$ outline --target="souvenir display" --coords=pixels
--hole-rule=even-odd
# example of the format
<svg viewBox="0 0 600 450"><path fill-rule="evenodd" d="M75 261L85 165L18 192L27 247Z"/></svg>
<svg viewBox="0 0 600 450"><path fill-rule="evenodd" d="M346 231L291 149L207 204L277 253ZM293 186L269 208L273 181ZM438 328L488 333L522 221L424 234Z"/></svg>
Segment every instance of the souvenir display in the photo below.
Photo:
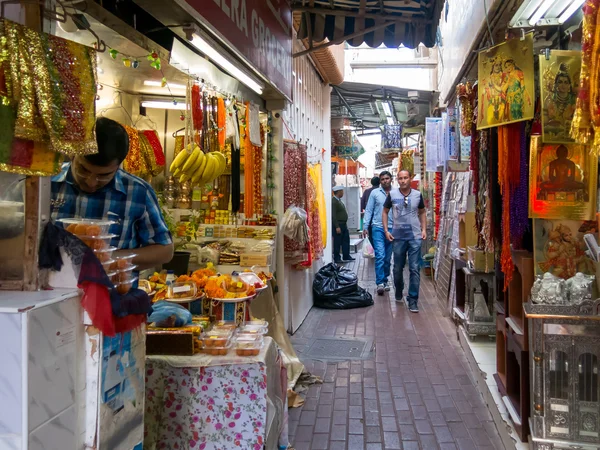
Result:
<svg viewBox="0 0 600 450"><path fill-rule="evenodd" d="M577 220L592 220L595 216L596 208L598 163L585 146L574 144L541 144L541 136L532 136L531 140L530 163L530 182L529 217L536 218L558 219L566 217Z"/></svg>
<svg viewBox="0 0 600 450"><path fill-rule="evenodd" d="M570 305L580 305L586 301L592 300L592 297L594 289L595 275L588 275L578 272L571 278L566 281L566 286Z"/></svg>
<svg viewBox="0 0 600 450"><path fill-rule="evenodd" d="M581 66L581 52L575 51L566 51L552 50L548 56L539 55L542 110L542 138L544 143L570 143L575 142L571 136L571 127L575 111Z"/></svg>
<svg viewBox="0 0 600 450"><path fill-rule="evenodd" d="M533 119L535 102L534 73L533 33L525 35L524 39L515 38L480 52L478 61L479 87L478 93L479 97L477 124L479 130L495 126Z"/></svg>
<svg viewBox="0 0 600 450"><path fill-rule="evenodd" d="M546 273L542 276L538 276L532 288L531 295L531 299L533 303L552 305L564 305L568 303L568 298L565 280L558 277L550 273Z"/></svg>

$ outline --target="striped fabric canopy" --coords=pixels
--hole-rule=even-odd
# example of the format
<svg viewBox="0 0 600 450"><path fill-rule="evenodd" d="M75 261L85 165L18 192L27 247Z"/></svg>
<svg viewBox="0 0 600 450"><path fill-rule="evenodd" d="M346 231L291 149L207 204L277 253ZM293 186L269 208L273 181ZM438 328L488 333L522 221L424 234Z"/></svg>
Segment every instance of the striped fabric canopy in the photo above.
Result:
<svg viewBox="0 0 600 450"><path fill-rule="evenodd" d="M350 46L358 46L364 42L371 47L378 47L383 44L390 48L396 48L401 45L415 49L421 42L427 47L433 47L436 42L436 34L443 4L442 0L314 0L313 5L306 7L306 2L295 0L293 4L294 10L302 12L302 18L298 36L301 40L312 36L313 42L346 40ZM367 33L356 35L367 29Z"/></svg>

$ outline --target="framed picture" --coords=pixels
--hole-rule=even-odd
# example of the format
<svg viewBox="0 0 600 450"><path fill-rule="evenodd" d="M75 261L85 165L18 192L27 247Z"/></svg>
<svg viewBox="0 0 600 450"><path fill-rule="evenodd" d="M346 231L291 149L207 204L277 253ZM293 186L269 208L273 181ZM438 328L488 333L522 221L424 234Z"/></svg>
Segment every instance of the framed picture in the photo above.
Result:
<svg viewBox="0 0 600 450"><path fill-rule="evenodd" d="M479 109L477 123L477 130L532 119L534 115L534 102L535 98L534 79L533 33L528 33L523 40L519 38L509 40L503 43L480 52L478 57Z"/></svg>
<svg viewBox="0 0 600 450"><path fill-rule="evenodd" d="M571 278L578 272L595 276L595 262L585 254L587 248L582 236L587 233L598 233L597 221L556 220L536 219L533 221L534 233L534 248L535 270L536 275L541 275L548 272L563 279Z"/></svg>
<svg viewBox="0 0 600 450"><path fill-rule="evenodd" d="M542 136L531 136L530 164L529 203L529 218L557 219L566 217L577 220L591 220L595 219L597 191L596 187L598 170L597 157L594 158L588 147L577 144L542 144Z"/></svg>
<svg viewBox="0 0 600 450"><path fill-rule="evenodd" d="M571 125L575 109L582 61L580 51L563 51L553 50L548 60L545 55L540 55L540 84L542 103L542 134L544 143L574 143L570 136Z"/></svg>

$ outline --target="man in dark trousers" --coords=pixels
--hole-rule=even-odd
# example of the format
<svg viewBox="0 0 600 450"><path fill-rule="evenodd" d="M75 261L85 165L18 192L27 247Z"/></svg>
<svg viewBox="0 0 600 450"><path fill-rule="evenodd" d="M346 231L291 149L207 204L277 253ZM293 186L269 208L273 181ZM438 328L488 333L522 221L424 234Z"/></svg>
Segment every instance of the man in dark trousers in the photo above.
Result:
<svg viewBox="0 0 600 450"><path fill-rule="evenodd" d="M380 186L380 180L378 176L374 176L371 180L371 185L372 187L365 190L361 198L361 213L364 217L365 212L371 193ZM368 237L371 244L374 248L374 242L372 236L371 230L369 229L369 225L363 222L363 231L368 231Z"/></svg>
<svg viewBox="0 0 600 450"><path fill-rule="evenodd" d="M355 261L350 255L350 240L349 231L347 226L348 214L345 204L341 200L344 194L344 186L333 186L332 209L332 216L333 234L334 246L333 251L334 261L337 263ZM340 248L342 252L343 260L340 256Z"/></svg>

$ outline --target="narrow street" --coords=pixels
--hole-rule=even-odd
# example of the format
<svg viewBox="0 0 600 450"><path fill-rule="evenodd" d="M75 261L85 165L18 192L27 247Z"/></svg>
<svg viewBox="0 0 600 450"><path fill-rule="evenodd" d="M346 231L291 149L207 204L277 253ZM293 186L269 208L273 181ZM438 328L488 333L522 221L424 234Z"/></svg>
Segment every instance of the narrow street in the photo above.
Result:
<svg viewBox="0 0 600 450"><path fill-rule="evenodd" d="M360 284L374 294L375 305L369 308L340 311L313 308L302 326L291 340L309 371L323 378L324 384L310 387L303 407L290 410L289 418L290 440L296 450L363 450L395 449L450 450L488 450L504 448L488 409L470 378L468 363L458 341L455 326L439 309L431 279L421 275L420 314L411 314L404 304L395 303L393 290L383 296L375 295L374 261L358 257L352 268L359 274ZM307 359L306 352L314 337L372 337L376 348L371 359L337 362Z"/></svg>

